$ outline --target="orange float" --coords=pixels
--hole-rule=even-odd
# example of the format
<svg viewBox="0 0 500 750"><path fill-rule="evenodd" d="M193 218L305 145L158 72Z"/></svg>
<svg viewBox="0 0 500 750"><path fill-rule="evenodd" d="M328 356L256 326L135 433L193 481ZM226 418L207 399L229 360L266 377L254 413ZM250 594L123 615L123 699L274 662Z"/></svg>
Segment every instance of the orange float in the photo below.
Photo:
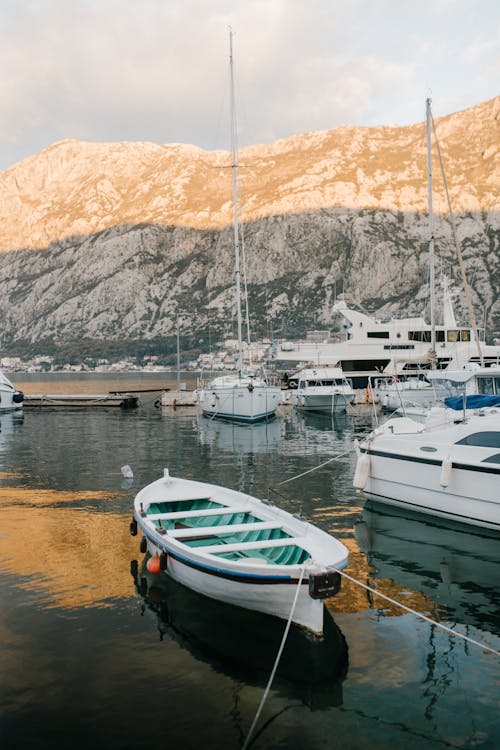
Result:
<svg viewBox="0 0 500 750"><path fill-rule="evenodd" d="M161 573L161 564L159 556L157 551L154 556L149 559L146 566L148 571L153 574Z"/></svg>

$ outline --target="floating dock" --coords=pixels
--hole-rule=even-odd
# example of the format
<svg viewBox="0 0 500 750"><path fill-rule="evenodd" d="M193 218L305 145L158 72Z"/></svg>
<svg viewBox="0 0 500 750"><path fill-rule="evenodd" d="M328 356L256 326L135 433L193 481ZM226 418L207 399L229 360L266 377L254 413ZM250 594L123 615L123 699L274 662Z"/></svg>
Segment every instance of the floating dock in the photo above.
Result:
<svg viewBox="0 0 500 750"><path fill-rule="evenodd" d="M137 407L139 402L138 396L131 393L109 393L107 394L45 394L29 395L25 394L23 405L25 407L75 408L88 407L117 407L125 409L132 409Z"/></svg>

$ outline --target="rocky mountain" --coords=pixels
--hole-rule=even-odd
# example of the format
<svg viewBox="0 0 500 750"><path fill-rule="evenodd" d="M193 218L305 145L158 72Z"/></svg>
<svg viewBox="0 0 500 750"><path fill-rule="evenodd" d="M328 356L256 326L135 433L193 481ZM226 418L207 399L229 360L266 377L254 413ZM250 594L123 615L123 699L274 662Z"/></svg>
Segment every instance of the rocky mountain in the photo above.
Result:
<svg viewBox="0 0 500 750"><path fill-rule="evenodd" d="M0 310L4 345L21 339L33 343L90 339L125 341L168 336L175 330L177 315L183 331L199 338L229 332L234 314L234 266L230 153L210 152L182 144L122 143L89 143L62 141L0 173ZM273 143L245 148L239 152L244 242L251 318L254 333L293 337L312 327L332 327L331 304L338 293L380 315L421 314L427 307L428 289L427 160L424 122L407 127L343 128L293 136ZM478 319L492 331L500 329L499 272L500 101L500 97L435 121L450 198ZM434 201L437 268L461 284L437 153L434 158ZM457 295L457 311L465 322L468 315L461 294Z"/></svg>

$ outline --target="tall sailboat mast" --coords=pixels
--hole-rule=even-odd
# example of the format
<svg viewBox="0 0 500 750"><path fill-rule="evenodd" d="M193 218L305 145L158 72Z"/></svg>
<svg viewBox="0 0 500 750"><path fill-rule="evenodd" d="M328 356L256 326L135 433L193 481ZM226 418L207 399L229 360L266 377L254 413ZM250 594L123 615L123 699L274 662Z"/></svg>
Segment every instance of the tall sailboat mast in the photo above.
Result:
<svg viewBox="0 0 500 750"><path fill-rule="evenodd" d="M433 211L432 156L431 129L431 98L426 98L426 123L427 145L427 161L428 183L428 221L429 243L429 275L430 297L430 314L431 336L431 354L434 367L436 359L436 335L435 312L435 279L434 256L434 238Z"/></svg>
<svg viewBox="0 0 500 750"><path fill-rule="evenodd" d="M237 320L238 344L238 371L241 372L243 365L242 338L241 284L240 253L238 206L238 173L237 150L237 132L235 98L233 53L233 32L230 27L229 32L230 56L230 122L231 142L233 189L233 216L234 238L235 262L235 285Z"/></svg>

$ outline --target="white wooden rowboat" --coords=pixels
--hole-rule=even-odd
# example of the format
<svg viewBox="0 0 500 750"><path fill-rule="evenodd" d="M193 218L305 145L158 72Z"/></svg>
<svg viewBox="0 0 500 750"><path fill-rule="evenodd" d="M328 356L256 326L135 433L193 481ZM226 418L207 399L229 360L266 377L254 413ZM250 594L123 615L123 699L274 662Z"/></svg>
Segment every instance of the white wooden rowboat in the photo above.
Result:
<svg viewBox="0 0 500 750"><path fill-rule="evenodd" d="M267 502L224 487L173 477L165 468L164 476L141 490L135 498L133 519L130 526L132 535L142 532L141 550L159 558L159 569L184 585L211 598L251 610L255 610L287 620L297 595L292 621L319 635L323 632L323 599L338 592L340 588L340 572L348 563L348 549L336 538L305 521Z"/></svg>

